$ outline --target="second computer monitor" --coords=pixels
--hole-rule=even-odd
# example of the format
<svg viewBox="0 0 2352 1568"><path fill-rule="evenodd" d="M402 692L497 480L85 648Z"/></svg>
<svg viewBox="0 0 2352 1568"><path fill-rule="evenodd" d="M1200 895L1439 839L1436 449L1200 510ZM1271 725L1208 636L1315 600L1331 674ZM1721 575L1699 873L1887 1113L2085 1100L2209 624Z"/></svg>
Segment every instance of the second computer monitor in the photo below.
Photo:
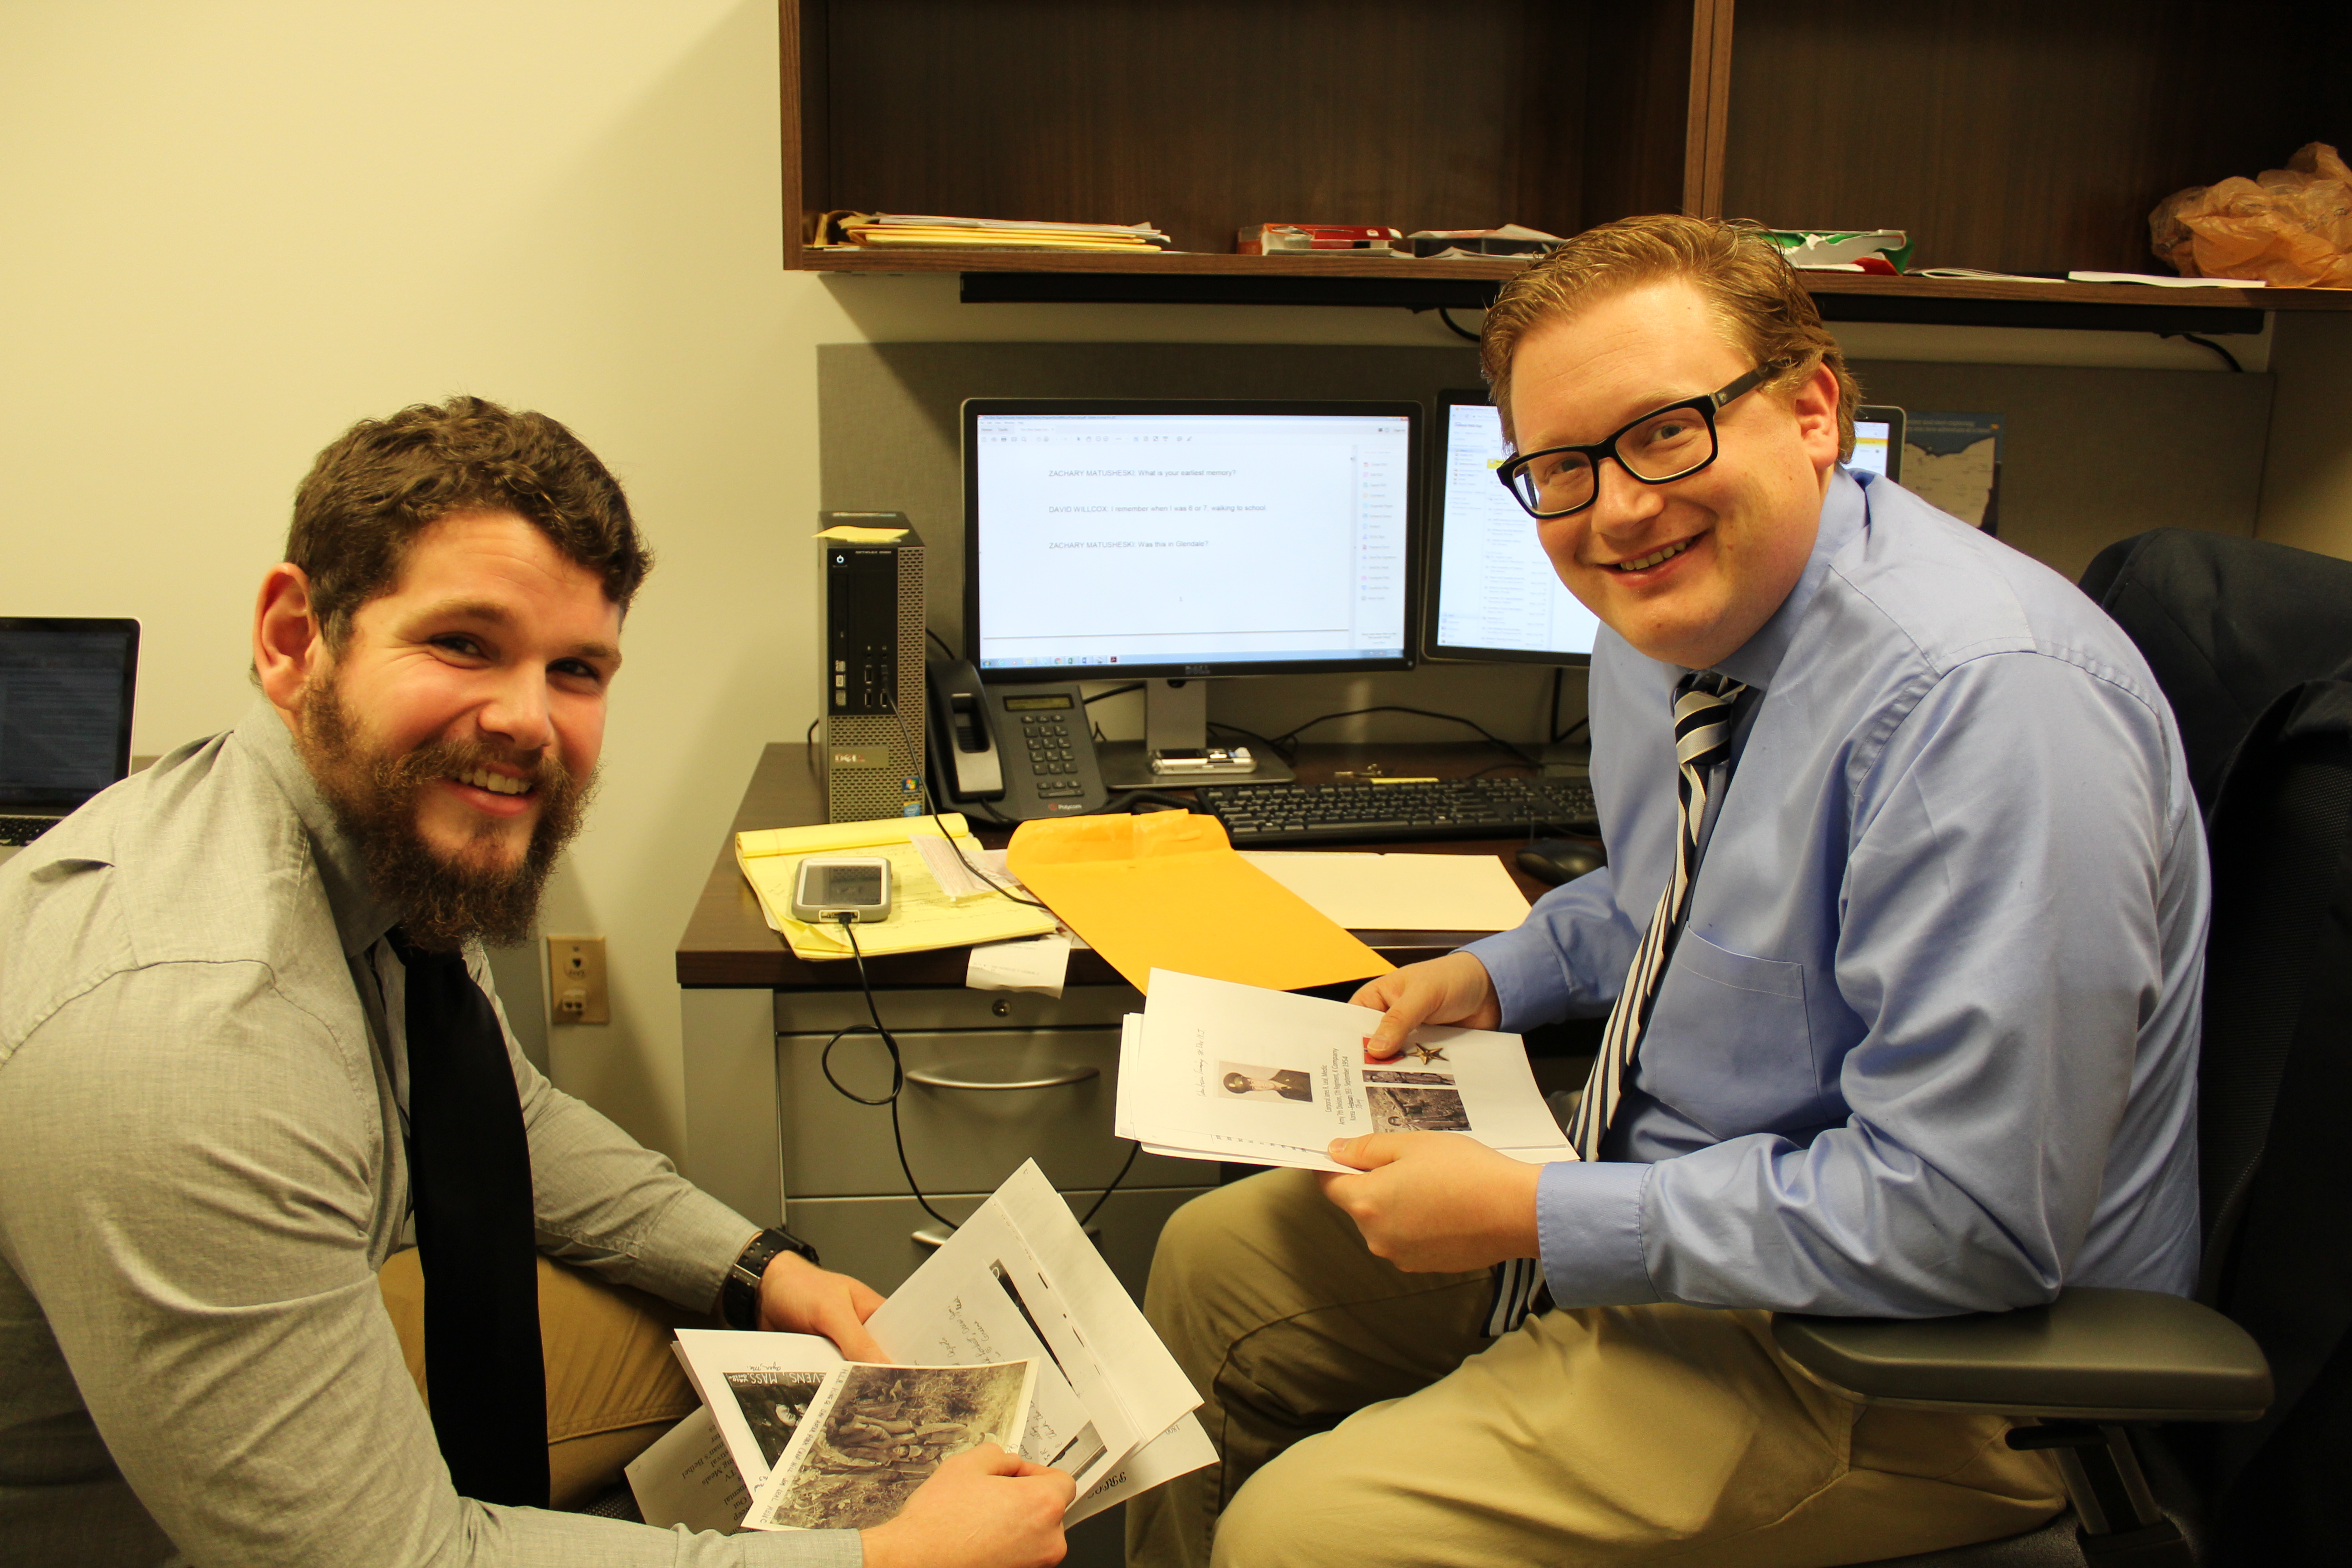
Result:
<svg viewBox="0 0 2352 1568"><path fill-rule="evenodd" d="M1394 669L1411 666L1418 403L973 399L964 404L967 647L984 680L998 682Z"/></svg>
<svg viewBox="0 0 2352 1568"><path fill-rule="evenodd" d="M1429 584L1423 653L1432 659L1581 664L1589 661L1599 624L1597 618L1567 591L1540 545L1537 522L1498 480L1496 471L1511 454L1497 412L1480 392L1442 395L1426 548Z"/></svg>

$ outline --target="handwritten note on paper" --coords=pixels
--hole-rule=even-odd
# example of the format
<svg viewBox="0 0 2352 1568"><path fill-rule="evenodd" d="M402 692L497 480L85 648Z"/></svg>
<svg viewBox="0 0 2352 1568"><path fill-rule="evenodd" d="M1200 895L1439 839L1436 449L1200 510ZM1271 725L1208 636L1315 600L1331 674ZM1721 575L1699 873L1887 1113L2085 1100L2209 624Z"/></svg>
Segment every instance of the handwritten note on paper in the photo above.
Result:
<svg viewBox="0 0 2352 1568"><path fill-rule="evenodd" d="M625 1468L625 1474L646 1522L664 1530L680 1524L694 1531L736 1532L752 1495L730 1456L728 1447L708 1407L698 1408Z"/></svg>

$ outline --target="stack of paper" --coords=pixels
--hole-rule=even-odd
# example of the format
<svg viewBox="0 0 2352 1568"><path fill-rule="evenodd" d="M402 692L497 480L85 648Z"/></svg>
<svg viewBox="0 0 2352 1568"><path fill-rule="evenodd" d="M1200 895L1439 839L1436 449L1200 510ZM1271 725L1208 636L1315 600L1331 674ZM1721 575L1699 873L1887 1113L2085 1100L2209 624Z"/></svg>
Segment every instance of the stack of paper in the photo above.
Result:
<svg viewBox="0 0 2352 1568"><path fill-rule="evenodd" d="M1153 973L1146 1012L1124 1020L1115 1130L1153 1154L1337 1172L1347 1170L1326 1153L1330 1141L1375 1131L1458 1131L1533 1164L1575 1159L1534 1081L1522 1039L1515 1035L1447 1027L1421 1028L1396 1058L1372 1058L1364 1047L1378 1014L1348 1005L1164 972Z"/></svg>
<svg viewBox="0 0 2352 1568"><path fill-rule="evenodd" d="M793 883L800 861L812 855L853 854L882 857L891 863L895 902L888 921L856 927L857 950L866 955L923 951L1045 934L1056 927L1052 913L992 891L953 898L940 889L915 841L942 837L976 864L982 853L960 814L932 817L898 818L738 833L734 843L739 865L758 896L767 922L782 935L795 955L805 960L847 958L853 949L837 927L816 927L792 918Z"/></svg>
<svg viewBox="0 0 2352 1568"><path fill-rule="evenodd" d="M1027 1162L870 1319L867 1326L898 1367L844 1363L828 1342L804 1335L678 1330L680 1355L707 1406L648 1450L627 1472L647 1522L716 1530L858 1527L859 1510L897 1509L942 1454L991 1440L1073 1475L1078 1489L1065 1522L1069 1524L1217 1458L1196 1416L1199 1396L1038 1167ZM852 1487L860 1470L878 1468L877 1431L925 1451L888 1456L886 1484Z"/></svg>
<svg viewBox="0 0 2352 1568"><path fill-rule="evenodd" d="M931 246L967 248L1116 251L1150 251L1169 248L1171 237L1147 223L1126 225L1013 220L838 211L826 214L818 229L817 247L919 248Z"/></svg>

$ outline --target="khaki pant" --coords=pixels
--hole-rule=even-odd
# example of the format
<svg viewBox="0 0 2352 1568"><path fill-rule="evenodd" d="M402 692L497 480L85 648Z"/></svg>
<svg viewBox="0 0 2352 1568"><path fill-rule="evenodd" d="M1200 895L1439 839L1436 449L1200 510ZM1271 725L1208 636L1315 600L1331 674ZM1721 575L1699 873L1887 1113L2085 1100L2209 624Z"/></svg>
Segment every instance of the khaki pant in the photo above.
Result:
<svg viewBox="0 0 2352 1568"><path fill-rule="evenodd" d="M1478 1335L1490 1291L1487 1275L1410 1275L1375 1258L1306 1172L1273 1171L1188 1204L1162 1233L1147 1294L1147 1313L1206 1400L1199 1414L1225 1461L1135 1499L1129 1506L1129 1562L1139 1568L1208 1563L1224 1568L1481 1568L1672 1563L1679 1568L1815 1568L1934 1550L2031 1530L2063 1505L2063 1487L2047 1456L2006 1448L2007 1419L1855 1406L1810 1381L1772 1346L1767 1313L1662 1306L1552 1310L1496 1342Z"/></svg>
<svg viewBox="0 0 2352 1568"><path fill-rule="evenodd" d="M692 1312L634 1289L604 1282L541 1257L538 1260L539 1305L546 1378L551 1507L575 1510L620 1480L623 1468L700 1403L669 1350L675 1327L711 1326L710 1314ZM412 1376L429 1403L423 1323L424 1279L415 1249L396 1253L379 1272L379 1282Z"/></svg>

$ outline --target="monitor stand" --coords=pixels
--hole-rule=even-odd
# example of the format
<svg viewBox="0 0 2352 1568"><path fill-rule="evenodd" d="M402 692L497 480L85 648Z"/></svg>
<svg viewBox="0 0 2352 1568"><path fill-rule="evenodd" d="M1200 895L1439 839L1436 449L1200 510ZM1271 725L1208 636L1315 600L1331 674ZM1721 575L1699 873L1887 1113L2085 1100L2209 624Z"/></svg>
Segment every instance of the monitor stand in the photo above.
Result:
<svg viewBox="0 0 2352 1568"><path fill-rule="evenodd" d="M1145 682L1146 737L1144 742L1110 742L1098 749L1098 761L1106 785L1114 789L1181 789L1202 783L1279 784L1292 782L1295 773L1262 745L1251 745L1253 766L1154 768L1153 762L1170 752L1198 752L1208 747L1206 710L1207 680L1196 679L1154 679Z"/></svg>

